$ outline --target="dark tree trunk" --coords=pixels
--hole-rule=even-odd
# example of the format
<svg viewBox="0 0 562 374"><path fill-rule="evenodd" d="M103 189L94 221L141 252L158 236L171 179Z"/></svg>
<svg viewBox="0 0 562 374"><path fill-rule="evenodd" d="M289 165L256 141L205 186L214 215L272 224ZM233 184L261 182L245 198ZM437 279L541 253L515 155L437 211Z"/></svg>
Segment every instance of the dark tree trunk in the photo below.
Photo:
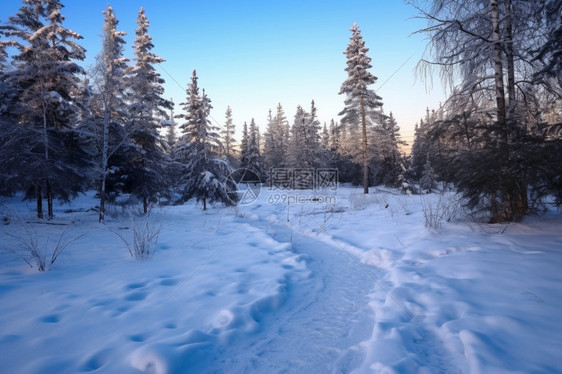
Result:
<svg viewBox="0 0 562 374"><path fill-rule="evenodd" d="M144 214L147 214L148 208L148 204L147 197L145 196L143 196L143 210Z"/></svg>
<svg viewBox="0 0 562 374"><path fill-rule="evenodd" d="M106 181L105 172L102 181L102 185L100 189L100 196L99 217L99 223L104 223L105 213L105 204L106 198L105 193L105 183Z"/></svg>
<svg viewBox="0 0 562 374"><path fill-rule="evenodd" d="M42 202L42 193L40 185L37 185L36 188L36 197L37 213L37 217L40 219L44 218L43 217L43 212L42 207L43 209Z"/></svg>
<svg viewBox="0 0 562 374"><path fill-rule="evenodd" d="M204 198L202 199L203 203L203 210L206 210L207 209L207 205L206 198Z"/></svg>
<svg viewBox="0 0 562 374"><path fill-rule="evenodd" d="M505 45L507 68L508 99L506 125L508 133L509 145L508 143L509 161L512 171L510 176L512 181L511 190L511 215L513 220L520 220L528 211L527 182L527 178L524 171L519 166L519 161L513 158L512 146L520 144L521 140L521 135L517 121L515 110L516 106L515 70L514 63L513 30L512 26L513 16L513 11L512 0L506 0L505 4L506 22L506 28Z"/></svg>
<svg viewBox="0 0 562 374"><path fill-rule="evenodd" d="M363 166L363 180L364 194L369 194L369 180L368 167L367 148L368 144L367 143L367 133L366 114L364 101L364 97L362 95L361 100L361 110L362 132L362 144Z"/></svg>
<svg viewBox="0 0 562 374"><path fill-rule="evenodd" d="M49 178L47 178L46 183L46 193L48 208L48 219L52 219L54 217L53 210L53 197L51 184Z"/></svg>
<svg viewBox="0 0 562 374"><path fill-rule="evenodd" d="M107 172L108 164L108 159L109 155L108 151L109 145L109 127L111 119L111 111L108 103L106 98L104 116L103 138L102 159L102 179L101 183L100 192L99 223L104 223L105 215L106 188L106 182L108 171Z"/></svg>

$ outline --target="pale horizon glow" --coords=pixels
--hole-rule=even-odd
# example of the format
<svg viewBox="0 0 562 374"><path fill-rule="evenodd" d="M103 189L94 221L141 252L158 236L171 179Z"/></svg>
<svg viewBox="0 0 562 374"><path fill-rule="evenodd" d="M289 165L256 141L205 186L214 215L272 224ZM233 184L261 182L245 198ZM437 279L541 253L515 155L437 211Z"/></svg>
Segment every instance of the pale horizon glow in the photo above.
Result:
<svg viewBox="0 0 562 374"><path fill-rule="evenodd" d="M280 102L290 123L299 104L307 110L314 99L321 123L340 120L338 114L343 108L344 95L338 95L341 83L346 79L344 51L351 35L349 28L357 21L372 59L372 73L379 78L373 87L382 98L385 113L392 112L400 126L403 139L412 144L415 123L424 116L426 108L435 109L445 100L445 94L439 82L425 82L416 77L414 69L422 55L426 45L423 35L411 34L424 26L424 21L413 18L417 11L401 1L365 0L351 0L344 4L335 0L266 2L252 1L187 1L119 0L110 2L120 22L118 29L127 32L126 56L131 58L138 10L143 5L150 23L149 31L155 46L153 52L167 60L158 69L165 81L165 97L173 99L176 105L175 114L181 111L179 104L185 100L185 89L193 69L197 70L200 85L213 102L212 118L222 126L227 105L232 108L237 135L241 132L242 124L254 118L262 133L266 130L268 111L274 111ZM82 1L62 0L65 7L62 12L66 19L65 26L81 34L85 38L78 42L87 49L87 58L82 65L91 66L100 50L104 10L108 2L99 0ZM17 12L22 2L18 0L3 0L0 5L0 20L5 21Z"/></svg>

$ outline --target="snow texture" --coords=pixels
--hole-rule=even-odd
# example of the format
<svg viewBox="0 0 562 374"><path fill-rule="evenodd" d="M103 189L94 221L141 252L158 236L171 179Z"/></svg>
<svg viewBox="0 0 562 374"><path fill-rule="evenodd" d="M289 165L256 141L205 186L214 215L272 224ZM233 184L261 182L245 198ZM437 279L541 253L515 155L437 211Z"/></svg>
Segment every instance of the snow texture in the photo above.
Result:
<svg viewBox="0 0 562 374"><path fill-rule="evenodd" d="M513 224L476 226L460 222L448 223L438 232L426 230L419 195L400 195L391 189L365 195L348 186L330 194L316 190L308 193L337 199L326 205L310 198L307 204L267 203L271 195L280 191L263 191L256 203L234 207L212 206L205 212L193 203L153 210L149 218L162 226L155 254L149 261L134 260L113 230L130 236L129 218L110 205L105 225L98 224L93 192L66 205L56 205L55 220L36 224L33 204L21 202L21 195L0 202L2 216L9 220L0 232L0 372L5 373L216 373L270 373L291 372L314 373L549 373L562 371L560 353L562 286L562 214L554 211ZM18 249L16 240L5 233L22 234L16 215L27 225L31 225L41 240L50 245L65 227L56 224L74 221L70 236L86 233L67 248L48 272L37 272L9 251Z"/></svg>

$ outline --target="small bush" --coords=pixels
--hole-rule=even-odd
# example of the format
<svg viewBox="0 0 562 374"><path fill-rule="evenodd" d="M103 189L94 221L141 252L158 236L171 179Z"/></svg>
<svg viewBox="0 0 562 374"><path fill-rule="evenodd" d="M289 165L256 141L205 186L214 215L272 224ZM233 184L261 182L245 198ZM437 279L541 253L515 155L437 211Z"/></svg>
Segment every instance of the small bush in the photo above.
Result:
<svg viewBox="0 0 562 374"><path fill-rule="evenodd" d="M27 224L18 219L18 222L23 229L23 234L20 235L7 232L5 233L16 240L19 250L8 248L8 251L14 254L32 267L36 266L39 271L45 271L50 270L57 259L70 244L84 236L85 232L72 238L67 238L68 234L73 228L71 223L67 224L64 229L55 241L51 241L49 237L43 240L43 246L37 232L31 224Z"/></svg>
<svg viewBox="0 0 562 374"><path fill-rule="evenodd" d="M131 224L130 226L131 234L128 238L120 232L116 231L111 231L115 234L123 241L132 257L139 260L145 260L151 258L154 254L162 227L161 225L152 222L149 216L138 218L131 216Z"/></svg>
<svg viewBox="0 0 562 374"><path fill-rule="evenodd" d="M444 222L449 222L458 217L462 209L461 199L458 195L445 193L436 194L420 195L422 210L425 220L425 227L431 229L437 230L441 228Z"/></svg>

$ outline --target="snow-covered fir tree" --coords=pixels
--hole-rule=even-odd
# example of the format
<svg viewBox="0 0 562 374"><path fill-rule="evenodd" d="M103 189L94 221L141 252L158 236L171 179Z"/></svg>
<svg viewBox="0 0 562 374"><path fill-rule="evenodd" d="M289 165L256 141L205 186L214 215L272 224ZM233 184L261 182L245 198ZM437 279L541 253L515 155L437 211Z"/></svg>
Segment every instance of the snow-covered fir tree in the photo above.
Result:
<svg viewBox="0 0 562 374"><path fill-rule="evenodd" d="M267 129L264 137L265 141L264 148L264 161L266 169L268 172L273 168L283 168L287 166L288 148L288 123L282 106L279 102L276 109L276 113L273 117L271 111L269 112Z"/></svg>
<svg viewBox="0 0 562 374"><path fill-rule="evenodd" d="M429 154L428 153L422 176L420 180L420 189L429 193L433 192L437 186L437 176L434 170L431 165Z"/></svg>
<svg viewBox="0 0 562 374"><path fill-rule="evenodd" d="M306 164L313 168L320 168L325 166L326 162L324 158L325 154L322 150L320 132L322 128L317 116L317 109L314 100L312 100L311 107L306 125L305 145L306 155L305 153Z"/></svg>
<svg viewBox="0 0 562 374"><path fill-rule="evenodd" d="M289 151L288 157L289 165L293 168L304 168L309 167L308 161L310 161L306 156L307 151L305 150L306 145L307 129L309 118L309 114L299 105L296 111L292 126L291 126L288 151Z"/></svg>
<svg viewBox="0 0 562 374"><path fill-rule="evenodd" d="M375 183L381 182L390 187L398 187L401 183L401 176L404 170L404 164L399 147L406 144L400 138L399 127L391 111L389 115L383 123L376 126L374 133L374 138L371 144L376 148L372 151L377 155L375 161L375 166L378 171L377 179Z"/></svg>
<svg viewBox="0 0 562 374"><path fill-rule="evenodd" d="M369 72L371 59L367 54L369 50L366 46L358 26L355 22L350 29L352 33L347 49L344 53L347 58L347 66L345 70L348 74L348 78L343 82L339 94L346 94L345 107L339 114L342 116L341 123L347 126L353 140L352 146L348 147L350 151L354 149L361 150L352 154L356 163L361 164L363 169L363 178L364 193L368 193L369 180L368 165L369 158L368 149L368 129L371 124L382 122L382 114L380 110L382 106L381 98L370 87L378 78Z"/></svg>
<svg viewBox="0 0 562 374"><path fill-rule="evenodd" d="M224 154L224 158L231 163L234 159L234 147L235 141L234 139L235 127L232 116L232 109L228 105L225 114L225 122L224 127L221 132L221 136L222 142L224 146L223 148Z"/></svg>
<svg viewBox="0 0 562 374"><path fill-rule="evenodd" d="M327 126L326 122L324 122L322 129L321 142L322 148L325 149L329 149L330 147L330 133Z"/></svg>
<svg viewBox="0 0 562 374"><path fill-rule="evenodd" d="M247 122L245 121L243 125L241 144L240 151L240 159L239 163L241 167L244 167L244 165L248 164L249 146L249 135Z"/></svg>
<svg viewBox="0 0 562 374"><path fill-rule="evenodd" d="M58 197L67 200L78 192L84 190L89 182L88 167L90 160L82 148L81 139L74 130L81 109L76 104L75 95L78 91L84 71L76 62L85 59L85 50L75 41L82 38L79 34L62 26L64 18L61 12L63 5L57 0L30 0L24 2L19 11L2 26L2 32L8 40L2 41L3 47L9 45L16 48L17 52L13 57L15 69L3 70L3 118L6 122L2 132L2 153L12 155L6 158L2 157L3 168L9 184L8 189L24 190L29 198L36 197L38 217L43 218L42 198L46 196L48 217L53 218L53 198ZM5 48L1 53L5 58Z"/></svg>
<svg viewBox="0 0 562 374"><path fill-rule="evenodd" d="M148 204L156 202L159 194L165 194L167 189L166 166L168 159L163 149L158 131L162 125L161 118L167 117L167 110L172 110L172 103L162 97L164 90L163 86L164 80L156 70L155 65L166 61L152 52L154 47L151 37L148 32L149 22L146 16L144 8L141 7L138 14L137 21L136 37L133 45L135 65L126 70L127 88L128 114L128 131L129 138L135 146L136 152L131 160L132 173L130 177L131 185L131 193L142 201L144 214L148 212Z"/></svg>
<svg viewBox="0 0 562 374"><path fill-rule="evenodd" d="M306 111L300 106L298 106L293 124L291 128L291 135L289 141L289 163L292 167L299 168L318 168L326 166L325 154L322 149L320 138L320 123L317 118L315 103L312 100L310 113Z"/></svg>
<svg viewBox="0 0 562 374"><path fill-rule="evenodd" d="M172 98L170 99L171 107L169 110L169 119L167 122L168 129L166 133L166 139L167 147L173 159L173 153L176 143L177 139L175 118L174 111L174 102Z"/></svg>
<svg viewBox="0 0 562 374"><path fill-rule="evenodd" d="M184 169L180 183L183 185L182 200L195 199L203 203L203 210L207 210L207 204L217 201L229 206L234 203L233 197L228 195L229 191L235 190L232 180L228 178L231 171L230 165L220 157L222 145L219 140L218 127L213 125L208 118L211 108L210 100L204 92L199 93L198 78L195 69L192 75L191 82L188 86L186 102L181 104L185 113L178 116L185 120L180 126L184 134L179 140L175 158L182 164Z"/></svg>
<svg viewBox="0 0 562 374"><path fill-rule="evenodd" d="M241 163L241 167L253 171L262 181L265 175L265 169L263 159L259 147L259 131L258 127L255 122L254 118L251 118L250 124L247 135L247 147L244 153L244 158Z"/></svg>

